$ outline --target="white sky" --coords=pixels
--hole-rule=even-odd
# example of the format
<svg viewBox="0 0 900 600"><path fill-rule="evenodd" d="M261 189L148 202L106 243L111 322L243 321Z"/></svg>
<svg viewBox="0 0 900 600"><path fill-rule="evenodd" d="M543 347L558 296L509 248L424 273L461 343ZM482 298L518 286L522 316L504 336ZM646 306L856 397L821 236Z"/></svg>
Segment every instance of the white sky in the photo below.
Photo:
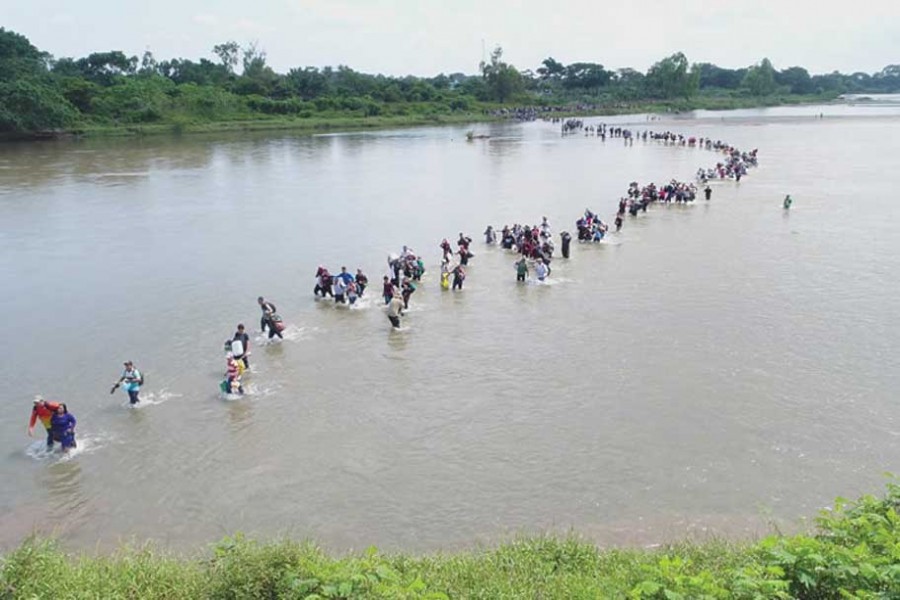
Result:
<svg viewBox="0 0 900 600"><path fill-rule="evenodd" d="M158 59L211 57L211 46L232 39L243 45L255 40L268 55L268 63L279 73L297 66L347 65L361 72L427 76L453 72L476 73L483 47L503 46L505 59L521 70L536 68L549 55L565 64L579 61L600 63L609 69L630 67L645 71L652 63L676 51L683 51L691 62L710 62L729 68L748 66L768 56L777 69L803 65L813 74L832 72L879 71L886 65L900 63L900 0L859 0L855 2L824 0L620 0L613 2L587 0L265 0L0 0L0 26L27 36L37 47L58 57L80 57L96 51L121 50L130 56L150 49Z"/></svg>

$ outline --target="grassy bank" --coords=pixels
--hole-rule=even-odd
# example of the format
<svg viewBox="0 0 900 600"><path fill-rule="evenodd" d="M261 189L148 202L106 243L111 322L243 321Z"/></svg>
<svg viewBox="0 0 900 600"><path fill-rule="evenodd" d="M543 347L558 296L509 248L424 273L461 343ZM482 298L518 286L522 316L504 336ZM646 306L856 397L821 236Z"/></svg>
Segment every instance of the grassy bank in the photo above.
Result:
<svg viewBox="0 0 900 600"><path fill-rule="evenodd" d="M461 124L505 121L506 117L495 115L505 105L484 103L468 111L442 111L437 107L422 102L416 109L405 114L387 114L368 116L359 112L333 112L286 116L246 113L219 120L197 118L184 115L168 115L160 121L149 123L84 122L75 127L52 134L44 133L31 136L35 139L76 136L93 137L111 137L221 133L263 131L288 131L301 134L378 130L419 126ZM722 110L819 103L833 101L834 95L779 95L763 97L746 97L730 95L702 94L689 100L616 102L600 103L588 110L563 110L546 115L564 118L571 117L606 116L649 113L662 115L697 110ZM14 139L24 139L20 134Z"/></svg>
<svg viewBox="0 0 900 600"><path fill-rule="evenodd" d="M421 557L379 554L374 548L360 555L331 558L312 545L289 542L259 544L239 536L221 541L204 557L184 558L144 549L125 548L111 556L68 555L51 541L29 540L0 562L0 598L157 598L161 599L232 598L486 598L627 598L678 599L721 598L754 599L787 598L819 599L900 597L900 486L890 485L884 498L867 496L849 504L839 500L834 510L823 512L813 533L788 537L773 536L754 543L683 544L654 550L603 550L576 538L530 538L489 550Z"/></svg>
<svg viewBox="0 0 900 600"><path fill-rule="evenodd" d="M303 134L373 130L432 125L462 124L498 120L487 115L471 113L456 114L431 114L369 117L351 115L347 116L339 115L314 116L305 118L293 117L249 117L240 119L219 121L197 121L182 119L152 124L106 125L86 125L65 133L91 137L165 135L267 131L288 131Z"/></svg>

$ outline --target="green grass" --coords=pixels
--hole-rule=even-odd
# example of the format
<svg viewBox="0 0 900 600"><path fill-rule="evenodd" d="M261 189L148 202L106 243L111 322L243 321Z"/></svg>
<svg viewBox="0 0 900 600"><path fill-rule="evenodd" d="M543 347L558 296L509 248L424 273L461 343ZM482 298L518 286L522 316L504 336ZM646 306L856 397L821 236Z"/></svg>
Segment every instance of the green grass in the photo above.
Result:
<svg viewBox="0 0 900 600"><path fill-rule="evenodd" d="M206 121L174 120L170 122L120 125L87 124L76 129L71 133L92 137L158 135L263 131L289 131L309 134L327 132L370 130L430 125L459 124L495 120L479 113L464 113L460 114L430 114L362 117L358 116L314 116L307 118L277 117L260 116L259 118L247 118L219 121Z"/></svg>
<svg viewBox="0 0 900 600"><path fill-rule="evenodd" d="M468 111L442 111L440 106L427 103L417 103L403 109L406 114L386 114L366 117L359 112L336 112L314 113L303 116L277 116L247 112L216 120L209 120L188 115L172 114L160 122L138 124L85 122L66 133L92 137L199 134L260 131L289 131L302 134L371 130L420 126L504 121L503 117L494 116L485 112L501 108L499 104L480 103ZM552 116L564 118L575 116L606 116L628 114L681 112L698 109L723 110L833 101L833 96L807 96L785 95L759 98L729 94L702 94L687 100L659 101L648 100L618 101L598 104L595 109L589 111L552 113Z"/></svg>
<svg viewBox="0 0 900 600"><path fill-rule="evenodd" d="M839 499L834 510L821 513L815 532L792 536L772 536L756 542L732 543L681 544L653 550L603 549L576 537L529 537L491 549L427 556L383 555L373 548L364 553L340 557L331 557L312 544L289 541L258 543L239 535L222 541L200 556L182 557L145 548L124 548L111 555L66 554L53 540L30 539L0 560L0 598L194 599L289 598L492 599L574 599L615 598L680 600L793 598L823 600L851 598L900 598L900 487L890 483L884 497L865 496L851 504Z"/></svg>

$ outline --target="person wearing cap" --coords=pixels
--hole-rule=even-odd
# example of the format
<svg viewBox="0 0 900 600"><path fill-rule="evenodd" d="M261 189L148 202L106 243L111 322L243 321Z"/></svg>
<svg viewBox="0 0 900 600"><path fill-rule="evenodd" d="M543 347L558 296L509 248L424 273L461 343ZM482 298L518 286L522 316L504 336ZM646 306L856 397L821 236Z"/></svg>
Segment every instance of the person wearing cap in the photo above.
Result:
<svg viewBox="0 0 900 600"><path fill-rule="evenodd" d="M33 438L35 424L39 419L45 428L47 433L47 450L52 449L54 442L51 427L51 421L53 415L59 407L59 403L45 400L42 396L38 395L34 397L33 406L28 428L28 435Z"/></svg>
<svg viewBox="0 0 900 600"><path fill-rule="evenodd" d="M124 383L123 389L128 393L130 404L135 406L139 401L139 392L144 380L140 371L136 369L131 361L123 362L124 370L121 377L114 385L110 392L113 393L120 386Z"/></svg>

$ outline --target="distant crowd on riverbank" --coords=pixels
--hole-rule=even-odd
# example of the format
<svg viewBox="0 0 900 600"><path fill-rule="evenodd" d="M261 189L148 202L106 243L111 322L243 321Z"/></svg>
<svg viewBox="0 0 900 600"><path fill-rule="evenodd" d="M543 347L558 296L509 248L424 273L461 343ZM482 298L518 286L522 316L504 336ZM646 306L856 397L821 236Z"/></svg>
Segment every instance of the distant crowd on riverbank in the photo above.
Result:
<svg viewBox="0 0 900 600"><path fill-rule="evenodd" d="M483 114L488 116L506 118L521 121L533 121L554 114L580 112L587 113L596 112L600 107L595 104L574 104L576 105L558 106L527 106L493 109L484 109Z"/></svg>

